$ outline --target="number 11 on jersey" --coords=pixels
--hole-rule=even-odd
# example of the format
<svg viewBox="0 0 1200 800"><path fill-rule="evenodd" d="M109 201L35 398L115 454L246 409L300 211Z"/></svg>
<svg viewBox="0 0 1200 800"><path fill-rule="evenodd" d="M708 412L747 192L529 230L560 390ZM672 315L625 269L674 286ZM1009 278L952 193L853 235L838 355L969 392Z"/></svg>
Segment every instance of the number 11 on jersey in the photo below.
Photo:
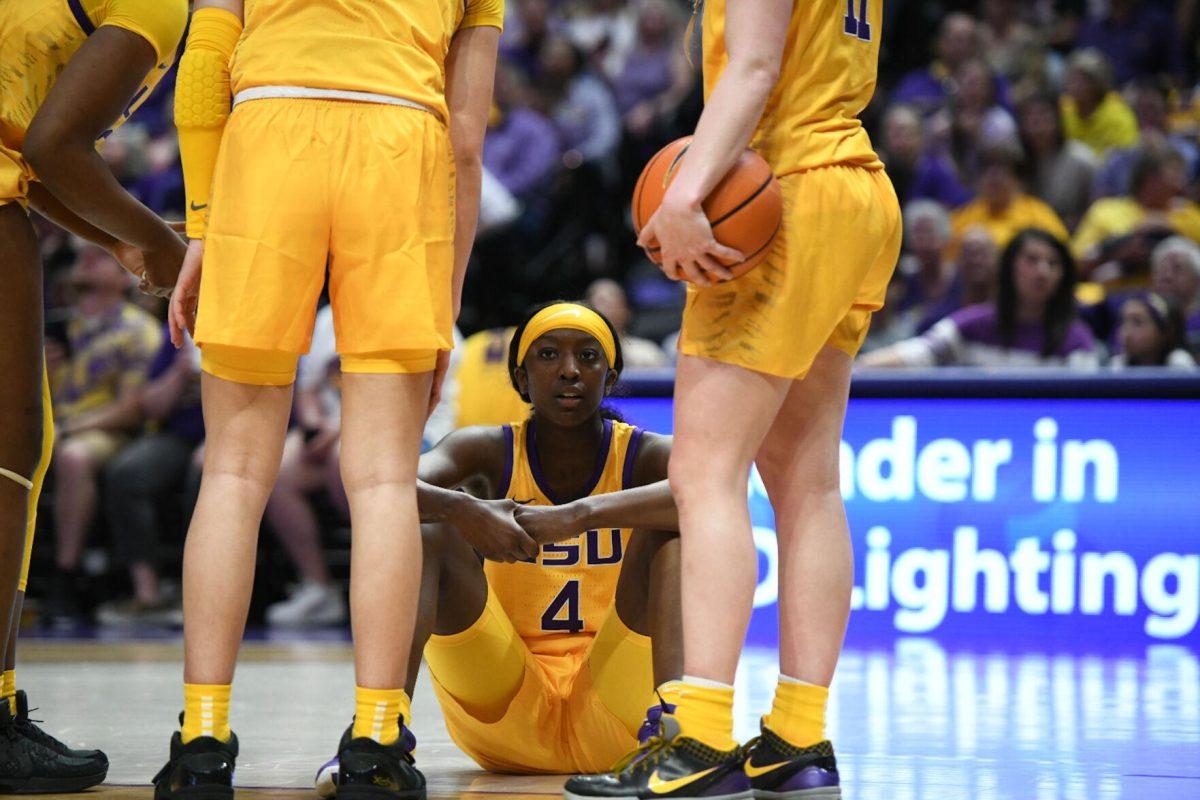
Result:
<svg viewBox="0 0 1200 800"><path fill-rule="evenodd" d="M855 0L847 0L847 10L844 22L845 23L844 32L848 35L855 36L861 40L866 41L871 41L871 28L868 17L868 0L858 0L859 5L858 16L855 16Z"/></svg>

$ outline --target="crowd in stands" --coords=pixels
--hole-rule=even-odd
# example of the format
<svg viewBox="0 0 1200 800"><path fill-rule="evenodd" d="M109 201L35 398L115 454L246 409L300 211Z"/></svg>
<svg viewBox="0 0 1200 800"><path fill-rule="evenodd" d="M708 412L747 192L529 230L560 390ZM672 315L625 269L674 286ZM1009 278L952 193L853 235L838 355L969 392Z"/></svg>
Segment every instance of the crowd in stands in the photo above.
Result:
<svg viewBox="0 0 1200 800"><path fill-rule="evenodd" d="M858 368L952 365L1129 369L1146 365L1194 370L1200 330L1200 4L1193 0L890 0L876 100L863 116L904 208L904 248L884 307L874 318ZM466 288L453 379L426 436L433 441L457 424L503 422L524 410L507 385L506 350L509 328L531 304L558 297L584 297L614 320L631 368L670 367L683 301L683 288L663 278L634 245L627 201L641 168L657 148L692 130L702 107L697 34L690 0L510 0L484 157L480 233ZM53 578L34 587L47 618L71 621L88 614L105 624L178 622L178 592L172 581L199 475L204 437L199 405L199 357L193 345L176 351L165 337L161 302L138 295L112 257L38 221L46 269L47 349L58 428L50 490L43 501L38 571ZM345 503L337 476L339 406L337 356L328 313L323 311L298 380L294 421L278 486L268 503L265 544L280 568L259 573L272 606L255 610L272 626L336 624L345 620L344 563L330 563L330 542L343 542ZM166 218L181 219L185 201L172 118L173 72L130 122L103 143L102 153L123 185Z"/></svg>

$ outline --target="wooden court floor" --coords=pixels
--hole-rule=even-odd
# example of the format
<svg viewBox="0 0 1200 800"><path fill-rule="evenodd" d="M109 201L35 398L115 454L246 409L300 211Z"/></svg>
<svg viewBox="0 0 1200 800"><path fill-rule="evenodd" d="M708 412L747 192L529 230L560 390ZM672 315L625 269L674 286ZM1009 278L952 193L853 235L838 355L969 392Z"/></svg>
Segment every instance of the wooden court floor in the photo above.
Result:
<svg viewBox="0 0 1200 800"><path fill-rule="evenodd" d="M1156 646L1139 653L1115 655L951 651L932 639L913 638L845 652L829 703L830 734L838 746L846 800L1183 800L1200 797L1200 653L1189 647ZM90 800L151 800L149 780L163 763L181 702L181 644L176 641L32 641L23 641L17 678L48 730L75 746L101 747L112 762L107 784L83 795ZM242 743L237 774L238 798L316 798L311 784L316 769L329 758L353 710L352 654L344 643L301 642L246 644L234 686L232 721ZM413 699L418 765L428 777L431 800L464 797L540 798L560 795L563 778L500 776L483 772L453 746L424 676ZM738 671L737 735L745 739L755 734L759 716L768 709L777 672L774 651L750 651Z"/></svg>

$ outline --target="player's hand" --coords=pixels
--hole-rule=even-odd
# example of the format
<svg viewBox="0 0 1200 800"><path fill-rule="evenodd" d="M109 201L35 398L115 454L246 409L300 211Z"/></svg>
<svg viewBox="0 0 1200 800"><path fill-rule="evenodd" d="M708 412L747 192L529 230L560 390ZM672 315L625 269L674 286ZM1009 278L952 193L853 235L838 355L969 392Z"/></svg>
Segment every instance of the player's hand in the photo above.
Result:
<svg viewBox="0 0 1200 800"><path fill-rule="evenodd" d="M520 506L515 513L516 520L530 537L539 544L547 544L573 538L586 529L585 510L579 501L556 506Z"/></svg>
<svg viewBox="0 0 1200 800"><path fill-rule="evenodd" d="M450 350L438 350L437 359L434 371L426 417L426 422L440 402L444 380L448 369L450 358Z"/></svg>
<svg viewBox="0 0 1200 800"><path fill-rule="evenodd" d="M665 199L658 211L651 217L639 235L638 244L647 250L657 244L661 261L660 269L671 280L685 280L700 286L708 286L734 277L725 264L735 264L745 259L740 252L720 244L715 240L711 227L701 207L676 206Z"/></svg>
<svg viewBox="0 0 1200 800"><path fill-rule="evenodd" d="M204 247L204 240L194 240L188 245L182 268L179 273L168 311L168 318L172 343L178 348L183 345L185 331L194 334L195 317L199 291Z"/></svg>
<svg viewBox="0 0 1200 800"><path fill-rule="evenodd" d="M522 506L511 500L480 500L464 494L463 501L451 516L450 522L470 545L487 559L509 563L534 558L538 552L538 546L515 520L514 512Z"/></svg>

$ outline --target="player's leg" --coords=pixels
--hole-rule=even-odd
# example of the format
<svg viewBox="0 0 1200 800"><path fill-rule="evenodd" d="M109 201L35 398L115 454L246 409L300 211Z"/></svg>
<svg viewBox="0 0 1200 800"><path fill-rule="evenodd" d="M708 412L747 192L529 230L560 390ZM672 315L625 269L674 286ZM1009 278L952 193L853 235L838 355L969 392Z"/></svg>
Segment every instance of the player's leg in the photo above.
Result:
<svg viewBox="0 0 1200 800"><path fill-rule="evenodd" d="M763 732L745 768L756 791L777 793L781 798L840 798L839 779L833 750L825 735L825 714L830 684L845 635L853 575L851 542L839 485L839 446L848 395L852 360L848 353L830 346L823 349L805 378L794 383L755 461L774 508L779 549L780 677L770 715L764 718Z"/></svg>
<svg viewBox="0 0 1200 800"><path fill-rule="evenodd" d="M622 563L614 606L599 627L588 657L586 675L577 680L571 708L576 740L572 748L578 755L582 772L608 770L618 759L657 733L662 714L674 709L656 698L655 688L682 677L683 657L680 600L680 544L677 532L637 531L630 537Z"/></svg>
<svg viewBox="0 0 1200 800"><path fill-rule="evenodd" d="M676 380L675 437L669 468L671 486L679 508L682 545L682 602L684 645L684 696L667 699L679 706L677 715L684 734L720 751L732 748L732 685L752 607L757 575L757 556L753 541L747 498L748 478L752 461L786 394L790 381L717 361L687 356L681 358Z"/></svg>
<svg viewBox="0 0 1200 800"><path fill-rule="evenodd" d="M5 264L5 279L0 299L4 309L0 316L0 374L4 374L4 384L0 394L0 482L0 646L7 650L25 544L27 512L33 476L42 454L43 435L42 370L42 279L37 240L27 214L17 202L0 203L0 263Z"/></svg>
<svg viewBox="0 0 1200 800"><path fill-rule="evenodd" d="M344 733L339 746L340 798L380 795L379 785L387 786L386 796L397 797L424 792L424 779L412 764L411 749L402 735L405 723L411 722L411 702L406 686L421 584L422 548L416 497L416 473L422 428L431 388L433 353L416 364L394 363L394 373L359 372L362 365L344 356L341 473L350 512L352 539L350 594L351 624L355 648L356 707L353 725Z"/></svg>
<svg viewBox="0 0 1200 800"><path fill-rule="evenodd" d="M619 618L630 630L653 641L653 669L655 687L681 677L683 668L682 617L680 598L680 563L681 549L679 533L664 531L637 531L631 537L624 557L616 594L615 607Z"/></svg>
<svg viewBox="0 0 1200 800"><path fill-rule="evenodd" d="M266 502L278 471L291 403L293 385L262 385L239 383L207 372L201 377L206 433L206 446L200 491L185 543L183 578L185 622L185 681L190 684L224 685L230 684L249 606L256 557L258 532ZM228 738L227 720L217 720L217 738ZM190 725L200 721L185 719L185 739L189 737Z"/></svg>
<svg viewBox="0 0 1200 800"><path fill-rule="evenodd" d="M839 187L874 200L855 203L857 217L844 229L833 219L819 229L832 238L814 243L816 253L834 252L837 242L854 242L839 252L860 273L852 307L841 317L804 378L794 383L756 460L775 512L780 558L779 584L781 673L770 715L764 721L763 734L747 759L746 770L756 793L792 800L840 797L839 778L832 745L825 739L825 707L848 619L853 570L851 546L839 480L840 439L847 405L852 361L867 332L871 311L881 305L898 256L900 219L894 192L883 174L852 171L828 177ZM833 184L817 185L814 197L835 189Z"/></svg>
<svg viewBox="0 0 1200 800"><path fill-rule="evenodd" d="M0 371L5 377L0 397L0 501L0 697L0 792L28 790L75 792L101 782L107 773L108 761L99 751L71 751L30 722L24 695L16 687L16 649L30 554L36 504L53 442L53 427L44 375L42 347L42 276L37 240L27 214L20 205L0 195L0 262L6 266L4 288L0 296ZM12 167L11 160L0 167Z"/></svg>

